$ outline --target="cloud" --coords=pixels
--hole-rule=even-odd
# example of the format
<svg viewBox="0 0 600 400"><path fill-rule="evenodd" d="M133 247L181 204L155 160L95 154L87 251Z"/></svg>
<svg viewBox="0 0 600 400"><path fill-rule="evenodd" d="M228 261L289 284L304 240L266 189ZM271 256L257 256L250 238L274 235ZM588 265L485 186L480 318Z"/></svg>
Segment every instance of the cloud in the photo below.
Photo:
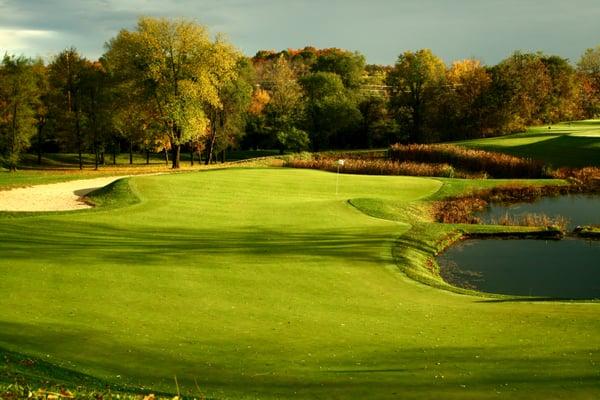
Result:
<svg viewBox="0 0 600 400"><path fill-rule="evenodd" d="M342 47L363 52L371 63L392 63L402 51L428 47L447 61L474 56L494 64L517 49L541 50L575 60L585 48L597 45L600 37L600 7L597 0L508 0L402 0L183 0L0 0L0 49L24 53L31 56L53 54L73 45L89 58L99 57L103 51L103 44L123 28L133 29L139 15L190 18L208 26L213 33L225 33L234 44L250 55L260 49L279 49L309 45L320 47Z"/></svg>
<svg viewBox="0 0 600 400"><path fill-rule="evenodd" d="M33 42L42 44L43 43L47 44L59 40L61 35L57 31L35 29L3 28L0 27L0 42L1 44L0 51L12 54L26 54L30 55L31 45Z"/></svg>

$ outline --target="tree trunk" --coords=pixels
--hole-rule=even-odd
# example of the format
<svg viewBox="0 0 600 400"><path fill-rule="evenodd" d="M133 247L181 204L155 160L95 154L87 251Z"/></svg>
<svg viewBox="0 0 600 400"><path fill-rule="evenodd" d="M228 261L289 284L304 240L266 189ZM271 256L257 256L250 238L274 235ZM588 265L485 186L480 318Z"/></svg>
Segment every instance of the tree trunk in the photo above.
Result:
<svg viewBox="0 0 600 400"><path fill-rule="evenodd" d="M43 140L42 136L43 130L43 123L41 119L38 123L37 130L38 145L37 147L38 165L42 165L42 144Z"/></svg>
<svg viewBox="0 0 600 400"><path fill-rule="evenodd" d="M150 150L148 149L146 149L146 163L147 165L150 164Z"/></svg>
<svg viewBox="0 0 600 400"><path fill-rule="evenodd" d="M112 151L113 159L113 165L116 165L116 148L117 147L113 148L113 153Z"/></svg>
<svg viewBox="0 0 600 400"><path fill-rule="evenodd" d="M79 169L81 170L83 169L82 150L82 136L80 123L79 110L77 105L76 107L76 115L75 119L76 127L77 145L78 149Z"/></svg>
<svg viewBox="0 0 600 400"><path fill-rule="evenodd" d="M133 163L133 143L131 139L130 138L129 145L129 164L132 165Z"/></svg>
<svg viewBox="0 0 600 400"><path fill-rule="evenodd" d="M94 130L94 137L93 141L94 151L94 169L97 170L98 170L99 162L99 147L97 137L97 133L95 128Z"/></svg>
<svg viewBox="0 0 600 400"><path fill-rule="evenodd" d="M194 166L194 154L193 147L190 151L190 156L191 166Z"/></svg>
<svg viewBox="0 0 600 400"><path fill-rule="evenodd" d="M210 146L209 144L208 152L208 156L206 162L206 164L209 164L211 162L212 162L214 147L216 136L214 133L211 137Z"/></svg>
<svg viewBox="0 0 600 400"><path fill-rule="evenodd" d="M172 144L172 169L179 169L180 167L180 149L181 145L177 144Z"/></svg>
<svg viewBox="0 0 600 400"><path fill-rule="evenodd" d="M165 162L168 167L169 162L168 153L168 151L166 147L165 146L164 150Z"/></svg>
<svg viewBox="0 0 600 400"><path fill-rule="evenodd" d="M15 155L16 145L17 115L18 107L16 101L13 108L12 132L12 137L10 155L10 160L9 171L14 172L12 171L16 171L16 166Z"/></svg>
<svg viewBox="0 0 600 400"><path fill-rule="evenodd" d="M100 164L104 165L105 163L105 155L104 151L101 151L100 154Z"/></svg>
<svg viewBox="0 0 600 400"><path fill-rule="evenodd" d="M221 158L221 163L225 163L226 154L225 153L225 149L223 149L220 154Z"/></svg>

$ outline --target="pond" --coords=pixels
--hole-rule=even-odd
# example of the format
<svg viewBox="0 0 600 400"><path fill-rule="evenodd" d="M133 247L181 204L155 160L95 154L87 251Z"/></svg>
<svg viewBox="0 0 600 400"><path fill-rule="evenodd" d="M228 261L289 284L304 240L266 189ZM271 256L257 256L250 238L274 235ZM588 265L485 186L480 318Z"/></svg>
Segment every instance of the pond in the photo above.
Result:
<svg viewBox="0 0 600 400"><path fill-rule="evenodd" d="M600 224L600 196L596 195L581 195L565 195L554 197L545 197L533 203L522 203L505 205L493 204L477 215L482 218L484 223L490 223L495 220L497 221L506 214L517 217L530 213L545 214L551 217L560 216L565 217L569 222L568 227L570 231L578 225L585 225Z"/></svg>
<svg viewBox="0 0 600 400"><path fill-rule="evenodd" d="M438 258L443 278L458 286L467 287L486 292L513 295L537 296L555 298L582 299L600 299L600 241L591 241L569 238L557 241L501 239L467 240L451 247Z"/></svg>

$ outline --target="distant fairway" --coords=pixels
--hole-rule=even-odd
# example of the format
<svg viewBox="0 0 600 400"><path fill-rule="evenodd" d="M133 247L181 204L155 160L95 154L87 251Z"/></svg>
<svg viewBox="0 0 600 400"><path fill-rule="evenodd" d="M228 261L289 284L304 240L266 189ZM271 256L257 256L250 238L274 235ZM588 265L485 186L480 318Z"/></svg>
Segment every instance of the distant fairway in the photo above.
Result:
<svg viewBox="0 0 600 400"><path fill-rule="evenodd" d="M320 398L324 399L421 398L552 398L587 399L600 397L600 303L502 302L483 297L460 295L418 283L401 274L391 252L398 238L409 238L416 251L432 245L410 229L416 223L435 231L441 227L418 221L419 201L440 191L440 180L403 177L341 175L338 197L335 193L336 175L327 172L289 169L232 169L170 175L134 177L128 180L142 202L121 208L102 209L55 215L0 219L0 347L32 356L118 384L175 393L175 374L184 393L199 396L194 380L205 394L217 398ZM368 216L347 203L349 199L373 208L372 216L388 206L399 211L396 222ZM125 194L128 182L120 182L116 196ZM418 257L401 262L419 262Z"/></svg>
<svg viewBox="0 0 600 400"><path fill-rule="evenodd" d="M523 157L533 158L550 164L556 167L565 166L581 167L586 166L600 166L600 119L552 125L550 130L547 126L529 128L528 132L492 138L468 140L453 143L469 147L501 152Z"/></svg>

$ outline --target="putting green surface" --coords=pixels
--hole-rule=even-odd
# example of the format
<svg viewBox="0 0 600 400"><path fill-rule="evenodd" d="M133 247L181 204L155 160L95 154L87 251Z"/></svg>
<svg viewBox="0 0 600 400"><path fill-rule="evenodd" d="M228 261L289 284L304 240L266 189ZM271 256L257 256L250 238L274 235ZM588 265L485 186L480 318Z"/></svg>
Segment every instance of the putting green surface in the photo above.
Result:
<svg viewBox="0 0 600 400"><path fill-rule="evenodd" d="M174 375L183 394L199 395L196 385L210 398L317 398L328 399L395 398L597 398L600 394L600 303L508 302L452 293L415 282L402 274L391 254L397 238L411 234L410 215L404 223L370 217L348 204L349 199L419 205L419 200L435 194L443 184L435 179L400 177L345 175L339 179L339 195L335 194L336 174L309 170L281 169L233 169L207 172L131 178L129 182L142 201L123 208L87 211L69 214L0 219L0 346L106 380L110 383L175 393Z"/></svg>
<svg viewBox="0 0 600 400"><path fill-rule="evenodd" d="M587 120L568 123L563 123L547 126L528 128L528 132L491 138L454 142L458 144L473 148L502 152L521 157L533 158L550 164L555 167L568 166L574 167L593 166L600 166L600 120Z"/></svg>

